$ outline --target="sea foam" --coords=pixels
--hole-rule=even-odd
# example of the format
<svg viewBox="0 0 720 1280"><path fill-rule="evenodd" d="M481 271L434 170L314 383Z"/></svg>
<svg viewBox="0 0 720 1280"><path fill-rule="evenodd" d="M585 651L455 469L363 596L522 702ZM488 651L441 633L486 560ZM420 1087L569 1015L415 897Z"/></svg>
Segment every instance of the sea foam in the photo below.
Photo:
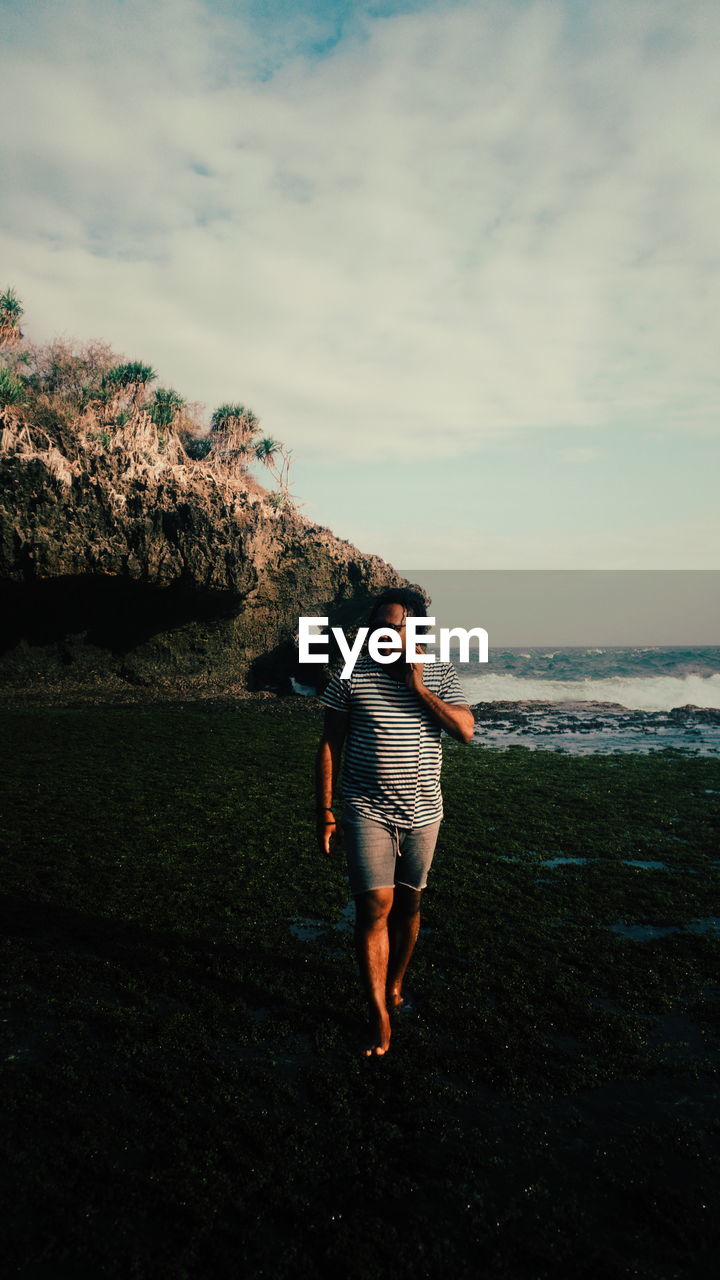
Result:
<svg viewBox="0 0 720 1280"><path fill-rule="evenodd" d="M501 673L480 675L461 674L462 687L470 703L509 701L514 702L536 701L557 703L570 702L594 702L617 703L628 709L650 711L667 711L690 704L698 707L720 709L720 675L703 676L695 675L680 676L620 677L601 679L567 680L536 679Z"/></svg>

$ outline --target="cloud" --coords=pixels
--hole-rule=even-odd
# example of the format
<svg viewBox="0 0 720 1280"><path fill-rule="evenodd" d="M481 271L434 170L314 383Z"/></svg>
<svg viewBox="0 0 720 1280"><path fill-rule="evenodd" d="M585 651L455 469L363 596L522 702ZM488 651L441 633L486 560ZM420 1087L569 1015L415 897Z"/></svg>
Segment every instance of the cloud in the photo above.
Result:
<svg viewBox="0 0 720 1280"><path fill-rule="evenodd" d="M259 33L244 5L234 13L189 0L93 4L69 0L62 7L37 4L34 22L17 20L0 79L4 117L16 120L6 133L4 222L0 246L6 276L22 295L33 337L63 332L107 338L128 357L150 360L165 382L213 406L231 397L252 405L267 429L297 448L399 461L407 455L455 454L518 429L578 428L596 428L619 423L707 433L716 430L718 325L715 298L720 218L720 180L715 162L718 92L715 55L720 12L711 4L643 0L590 5L583 20L570 3L456 5L372 19L360 9L347 34L321 58L306 51L322 21L304 15L275 34Z"/></svg>

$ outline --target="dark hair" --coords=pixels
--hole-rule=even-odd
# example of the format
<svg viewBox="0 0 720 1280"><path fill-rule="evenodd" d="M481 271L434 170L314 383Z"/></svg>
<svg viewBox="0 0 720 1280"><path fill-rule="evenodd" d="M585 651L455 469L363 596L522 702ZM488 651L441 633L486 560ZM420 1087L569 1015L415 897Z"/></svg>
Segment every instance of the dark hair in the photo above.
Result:
<svg viewBox="0 0 720 1280"><path fill-rule="evenodd" d="M399 604L405 608L408 614L417 617L428 617L425 599L420 592L411 588L387 588L375 600L371 608L368 619L369 624L380 608L389 604Z"/></svg>

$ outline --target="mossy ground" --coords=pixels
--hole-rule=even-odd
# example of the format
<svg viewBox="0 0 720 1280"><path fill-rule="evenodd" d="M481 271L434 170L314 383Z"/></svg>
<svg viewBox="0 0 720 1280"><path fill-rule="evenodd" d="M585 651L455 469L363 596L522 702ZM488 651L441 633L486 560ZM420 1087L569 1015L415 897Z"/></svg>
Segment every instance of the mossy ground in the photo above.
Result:
<svg viewBox="0 0 720 1280"><path fill-rule="evenodd" d="M718 934L680 931L640 943L606 928L617 921L677 925L720 914L718 859L720 761L678 755L577 757L515 749L501 753L445 742L443 824L408 982L416 1008L397 1017L390 1054L371 1061L360 1056L364 1016L350 931L341 927L348 894L342 853L328 860L315 851L311 778L319 714L270 715L246 705L234 712L184 707L26 710L6 713L2 770L6 1003L1 1053L7 1170L4 1260L10 1274L139 1277L333 1276L668 1277L710 1274L719 1240L720 1136ZM290 929L298 915L322 922L306 940ZM542 859L563 855L593 858L587 865L542 866ZM631 858L663 860L662 870L626 866Z"/></svg>

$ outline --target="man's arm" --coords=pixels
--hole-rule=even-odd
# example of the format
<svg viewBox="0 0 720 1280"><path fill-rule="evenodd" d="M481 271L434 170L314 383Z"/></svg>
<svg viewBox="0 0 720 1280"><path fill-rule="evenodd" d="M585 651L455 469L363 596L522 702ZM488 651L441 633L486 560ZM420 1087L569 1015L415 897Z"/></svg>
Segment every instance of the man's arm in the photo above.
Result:
<svg viewBox="0 0 720 1280"><path fill-rule="evenodd" d="M332 810L333 798L339 773L343 747L349 722L349 713L327 708L325 714L323 732L316 756L316 799L318 839L324 852L330 853L330 838L336 834L337 826Z"/></svg>
<svg viewBox="0 0 720 1280"><path fill-rule="evenodd" d="M475 723L473 713L468 705L448 704L428 689L424 682L423 663L408 663L405 677L408 687L414 690L432 716L450 736L466 744L472 741Z"/></svg>

